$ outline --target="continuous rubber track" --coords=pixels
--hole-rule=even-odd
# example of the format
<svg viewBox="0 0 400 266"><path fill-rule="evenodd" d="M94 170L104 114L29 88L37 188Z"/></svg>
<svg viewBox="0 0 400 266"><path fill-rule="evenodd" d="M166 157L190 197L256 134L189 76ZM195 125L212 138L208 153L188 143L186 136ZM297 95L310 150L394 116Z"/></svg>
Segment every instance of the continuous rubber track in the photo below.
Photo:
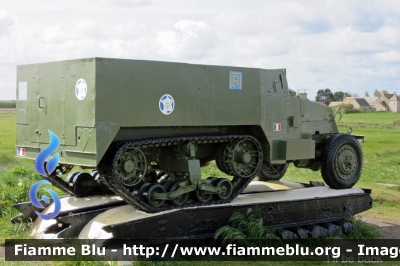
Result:
<svg viewBox="0 0 400 266"><path fill-rule="evenodd" d="M114 194L110 191L106 192L98 187L92 187L91 191L89 193L85 193L74 190L74 186L70 186L70 184L66 182L60 177L55 174L55 172L52 173L52 174L44 178L49 181L52 185L57 187L59 189L68 194L76 197L79 198L90 196L99 195L105 195Z"/></svg>
<svg viewBox="0 0 400 266"><path fill-rule="evenodd" d="M170 205L168 200L162 205L158 207L155 207L142 200L139 196L133 195L132 191L134 187L131 190L124 186L118 179L113 166L117 162L119 153L129 147L134 147L141 149L155 147L173 146L182 144L188 141L193 141L198 144L215 143L228 143L236 140L245 139L252 139L260 148L261 146L257 139L250 135L200 135L198 136L169 137L145 139L129 141L122 141L113 143L100 163L98 167L98 170L103 183L112 191L123 198L130 205L138 209L146 212L153 213L172 209L219 204L229 203L243 191L260 170L262 163L258 165L256 170L253 175L247 178L242 178L234 176L232 183L234 187L233 191L230 197L224 200L212 198L209 202L203 203L195 201L185 203L179 206ZM262 162L262 153L261 151L259 161Z"/></svg>
<svg viewBox="0 0 400 266"><path fill-rule="evenodd" d="M64 192L73 196L78 197L83 197L88 195L81 195L75 191L72 187L70 187L68 183L63 180L63 179L59 177L54 173L47 177L43 177L47 180L54 186L55 186Z"/></svg>

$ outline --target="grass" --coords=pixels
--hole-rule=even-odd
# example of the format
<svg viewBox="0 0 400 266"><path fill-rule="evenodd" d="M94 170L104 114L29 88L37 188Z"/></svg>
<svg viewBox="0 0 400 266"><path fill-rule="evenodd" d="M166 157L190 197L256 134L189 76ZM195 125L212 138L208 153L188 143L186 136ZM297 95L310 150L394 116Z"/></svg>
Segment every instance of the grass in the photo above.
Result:
<svg viewBox="0 0 400 266"><path fill-rule="evenodd" d="M378 112L359 112L361 113L344 114L342 118L338 123L338 125L344 125L361 126L370 127L383 128L390 128L394 127L394 128L398 126L396 120L400 119L400 113Z"/></svg>
<svg viewBox="0 0 400 266"><path fill-rule="evenodd" d="M16 152L15 148L16 140L16 122L15 111L11 111L10 114L9 114L4 111L0 111L0 152L4 157L4 155L12 157L15 156Z"/></svg>
<svg viewBox="0 0 400 266"><path fill-rule="evenodd" d="M28 191L34 183L42 179L36 172L33 166L32 161L28 160L20 160L15 158L16 150L15 146L16 140L15 111L5 112L0 110L0 192L0 246L4 245L4 240L11 237L16 238L29 238L30 224L12 224L10 221L11 218L18 214L18 211L12 207L12 204L29 201ZM38 192L38 196L46 194L44 188L41 186ZM53 187L48 187L56 191L59 195L63 195L61 191Z"/></svg>
<svg viewBox="0 0 400 266"><path fill-rule="evenodd" d="M227 244L231 241L241 246L255 246L254 243L255 240L259 241L259 240L263 241L273 239L277 239L275 229L268 229L263 226L263 222L261 218L257 218L248 214L252 212L250 209L246 215L242 213L238 212L233 213L229 220L227 225L217 230L215 234L214 239L220 239L223 245Z"/></svg>
<svg viewBox="0 0 400 266"><path fill-rule="evenodd" d="M347 239L378 239L382 236L381 235L380 231L375 226L367 224L356 218L353 217L347 220L355 226L355 230L344 237Z"/></svg>
<svg viewBox="0 0 400 266"><path fill-rule="evenodd" d="M2 163L3 168L10 167L10 171L1 170L0 173L1 178L0 189L1 192L0 197L0 245L4 245L4 240L11 237L16 238L27 238L30 230L30 224L12 224L10 221L11 218L18 214L18 211L12 207L12 204L29 201L28 191L34 183L41 179L37 173L24 167L13 167L13 163ZM39 190L40 196L45 194L42 186Z"/></svg>
<svg viewBox="0 0 400 266"><path fill-rule="evenodd" d="M365 136L366 142L362 144L364 155L364 167L362 175L356 187L372 188L372 197L374 201L374 208L366 213L374 217L383 219L394 220L399 220L399 212L398 207L400 203L400 145L399 141L400 131L400 127L381 128L374 123L379 119L385 118L382 113L367 113L372 116L371 124L353 127L353 133ZM386 113L390 121L396 114L398 118L400 114ZM387 187L380 184L387 184L398 185L393 187ZM370 119L364 119L366 122ZM353 114L358 116L361 114ZM353 120L359 118L352 118Z"/></svg>
<svg viewBox="0 0 400 266"><path fill-rule="evenodd" d="M400 119L400 115L393 113L376 113L363 113L345 114L338 124L341 132L347 131L350 125L353 130L353 134L365 136L366 142L362 144L364 155L364 168L363 173L356 187L371 188L374 201L374 207L366 213L371 216L381 219L399 221L400 187L400 146L399 144L400 127L396 121ZM15 138L16 134L15 119L15 112L8 113L0 112L0 192L0 247L6 238L24 238L28 237L30 229L28 224L11 224L10 219L19 212L12 207L13 203L27 201L28 190L33 183L41 179L35 172L31 160L15 160ZM320 173L304 169L298 169L291 165L283 179L292 181L305 182L312 180L322 181ZM210 176L226 177L226 175L220 172L213 162L207 167L202 170L205 177ZM56 265L95 265L90 262L60 262ZM284 265L309 265L309 262L283 262ZM224 262L213 262L203 261L195 264L220 265ZM240 262L240 266L251 263L251 265L265 265L265 262ZM155 263L145 262L139 262L143 265L164 264L172 265L170 262ZM183 265L192 265L194 262L178 262L172 264ZM376 183L385 183L399 186L388 187ZM61 196L62 192L56 190ZM13 265L20 265L20 262ZM4 263L0 260L0 265Z"/></svg>
<svg viewBox="0 0 400 266"><path fill-rule="evenodd" d="M278 243L282 244L282 240L276 238L277 232L275 229L264 228L262 218L258 218L252 215L250 209L247 214L239 212L235 212L230 218L227 225L217 230L217 231L214 237L216 240L220 240L223 245L230 243L231 241L241 246L256 246L255 241L262 241L274 239L277 239ZM352 232L343 237L347 239L379 239L381 235L380 231L375 226L367 224L357 218L351 217L347 221L353 224L355 228ZM317 239L308 239L309 242L319 241Z"/></svg>

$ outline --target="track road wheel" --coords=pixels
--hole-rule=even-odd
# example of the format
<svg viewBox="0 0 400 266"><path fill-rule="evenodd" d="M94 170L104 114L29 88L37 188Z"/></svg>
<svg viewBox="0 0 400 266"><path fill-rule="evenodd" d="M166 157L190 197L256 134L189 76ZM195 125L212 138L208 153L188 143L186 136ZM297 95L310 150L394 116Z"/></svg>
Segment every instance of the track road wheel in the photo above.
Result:
<svg viewBox="0 0 400 266"><path fill-rule="evenodd" d="M279 180L283 177L287 170L288 166L288 164L280 164L272 165L265 162L264 162L258 174L258 180L260 181L264 181Z"/></svg>
<svg viewBox="0 0 400 266"><path fill-rule="evenodd" d="M148 204L154 207L159 207L166 201L155 198L157 192L158 193L165 193L165 188L160 184L154 184L152 185L147 187L143 194L143 197L147 200Z"/></svg>
<svg viewBox="0 0 400 266"><path fill-rule="evenodd" d="M211 176L206 179L211 181L211 184L213 184L213 181L219 179L217 177L213 177Z"/></svg>
<svg viewBox="0 0 400 266"><path fill-rule="evenodd" d="M73 172L69 174L66 179L65 182L68 183L69 186L73 186L73 181L75 176L81 173L79 172Z"/></svg>
<svg viewBox="0 0 400 266"><path fill-rule="evenodd" d="M83 172L74 176L73 181L73 188L75 192L80 196L78 197L84 197L88 195L91 191L93 187L89 185L85 184L93 180L93 177L89 173Z"/></svg>
<svg viewBox="0 0 400 266"><path fill-rule="evenodd" d="M189 197L189 193L185 193L185 194L180 195L172 199L171 198L171 203L176 206L180 206L181 205L187 201ZM169 186L169 187L167 191L169 192L173 192L179 189L180 183L178 182L176 182Z"/></svg>
<svg viewBox="0 0 400 266"><path fill-rule="evenodd" d="M216 195L218 198L224 200L230 197L232 193L233 189L233 185L232 184L229 180L224 178L221 178L216 180L215 182L215 186L219 188L223 188L223 191L219 194Z"/></svg>
<svg viewBox="0 0 400 266"><path fill-rule="evenodd" d="M212 198L213 194L206 194L207 192L205 191L196 189L196 190L192 192L194 195L195 200L199 202L203 203L207 202Z"/></svg>
<svg viewBox="0 0 400 266"><path fill-rule="evenodd" d="M132 193L133 196L137 196L138 197L142 200L143 200L143 194L146 189L150 186L152 185L149 183L143 183L136 185L134 188L134 189Z"/></svg>
<svg viewBox="0 0 400 266"><path fill-rule="evenodd" d="M358 141L352 136L348 134L337 134L328 140L321 154L321 173L324 180L330 188L339 189L350 188L357 183L362 172L363 164L363 154L362 149Z"/></svg>
<svg viewBox="0 0 400 266"><path fill-rule="evenodd" d="M168 192L168 188L174 183L172 181L166 180L165 181L161 181L159 184L163 186L166 192L167 190Z"/></svg>
<svg viewBox="0 0 400 266"><path fill-rule="evenodd" d="M95 180L96 180L96 179L99 175L98 171L97 170L93 170L90 174L92 175Z"/></svg>

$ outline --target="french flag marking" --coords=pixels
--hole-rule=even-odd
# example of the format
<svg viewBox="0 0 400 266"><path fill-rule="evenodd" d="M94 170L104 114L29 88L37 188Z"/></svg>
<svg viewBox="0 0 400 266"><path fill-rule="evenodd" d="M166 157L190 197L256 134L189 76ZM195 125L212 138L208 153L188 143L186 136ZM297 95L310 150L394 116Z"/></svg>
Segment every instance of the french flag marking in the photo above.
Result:
<svg viewBox="0 0 400 266"><path fill-rule="evenodd" d="M17 148L17 155L20 156L25 156L25 148Z"/></svg>
<svg viewBox="0 0 400 266"><path fill-rule="evenodd" d="M281 123L274 123L273 128L274 131L281 131Z"/></svg>

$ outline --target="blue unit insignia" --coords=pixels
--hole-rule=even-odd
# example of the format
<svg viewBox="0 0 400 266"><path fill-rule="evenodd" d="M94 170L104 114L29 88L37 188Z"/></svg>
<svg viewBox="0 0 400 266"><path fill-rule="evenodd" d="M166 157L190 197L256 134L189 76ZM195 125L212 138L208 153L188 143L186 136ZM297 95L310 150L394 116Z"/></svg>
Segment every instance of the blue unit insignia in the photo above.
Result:
<svg viewBox="0 0 400 266"><path fill-rule="evenodd" d="M242 90L242 72L234 71L230 71L229 74L229 89L234 90Z"/></svg>

